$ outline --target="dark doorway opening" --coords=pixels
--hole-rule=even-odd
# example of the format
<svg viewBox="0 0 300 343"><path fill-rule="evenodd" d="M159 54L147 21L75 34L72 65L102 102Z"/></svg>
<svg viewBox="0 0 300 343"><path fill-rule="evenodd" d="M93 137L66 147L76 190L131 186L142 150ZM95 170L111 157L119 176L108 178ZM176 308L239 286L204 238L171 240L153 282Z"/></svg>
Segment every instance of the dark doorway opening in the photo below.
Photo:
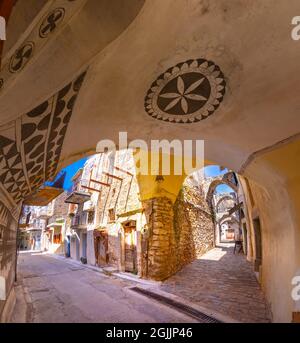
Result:
<svg viewBox="0 0 300 343"><path fill-rule="evenodd" d="M257 272L259 272L261 264L262 264L262 246L261 227L259 218L254 218L256 219L253 219L254 232L255 242L255 253L254 270Z"/></svg>

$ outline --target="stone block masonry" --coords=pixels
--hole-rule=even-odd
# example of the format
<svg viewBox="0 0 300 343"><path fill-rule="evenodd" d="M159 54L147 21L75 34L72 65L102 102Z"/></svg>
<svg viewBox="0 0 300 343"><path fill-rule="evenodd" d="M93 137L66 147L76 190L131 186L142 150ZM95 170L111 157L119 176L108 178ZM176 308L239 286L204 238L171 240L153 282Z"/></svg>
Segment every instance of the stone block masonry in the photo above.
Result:
<svg viewBox="0 0 300 343"><path fill-rule="evenodd" d="M149 235L148 250L147 254L148 258L148 277L157 280L161 280L166 278L172 274L174 263L174 257L171 256L171 252L174 250L175 238L174 240L173 219L173 205L171 200L166 197L159 197L148 200L143 203L147 213L148 211Z"/></svg>
<svg viewBox="0 0 300 343"><path fill-rule="evenodd" d="M200 257L214 246L214 227L212 217L208 205L205 200L203 192L201 188L192 184L187 180L183 186L174 205L168 197L157 197L143 202L149 230L148 249L145 254L148 258L147 277L156 280L163 280L174 274L178 271L185 265Z"/></svg>

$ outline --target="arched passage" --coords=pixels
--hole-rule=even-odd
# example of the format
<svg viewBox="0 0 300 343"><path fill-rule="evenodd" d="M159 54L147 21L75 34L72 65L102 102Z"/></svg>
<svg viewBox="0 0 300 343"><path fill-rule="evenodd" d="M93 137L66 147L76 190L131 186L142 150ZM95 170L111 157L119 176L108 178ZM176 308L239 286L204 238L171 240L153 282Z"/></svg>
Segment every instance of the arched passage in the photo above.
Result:
<svg viewBox="0 0 300 343"><path fill-rule="evenodd" d="M235 193L237 190L237 186L231 179L234 177L232 172L230 172L223 175L222 178L215 180L211 183L207 192L206 199L210 206L212 207L213 205L213 196L215 191L218 186L224 184L231 188Z"/></svg>
<svg viewBox="0 0 300 343"><path fill-rule="evenodd" d="M293 1L288 8L283 2L270 3L262 8L255 1L243 6L242 1L237 1L234 5L219 3L210 12L201 5L167 1L124 2L124 11L108 6L108 2L70 1L61 25L56 25L54 33L46 38L39 35L40 21L49 15L52 8L40 10L34 16L34 25L23 29L10 53L3 57L0 79L4 80L0 95L0 168L1 196L6 207L14 217L18 217L21 201L58 170L79 158L95 151L96 144L101 139L118 140L119 131L127 131L129 139L143 138L148 144L153 139L205 139L206 159L228 167L238 173L246 198L245 217L253 237L255 217L260 217L263 256L260 275L261 283L271 304L275 321L291 321L296 306L290 296L292 279L299 268L300 216L299 183L299 129L298 100L299 50L286 35L286 19L292 11L297 12L297 3ZM191 68L202 68L208 77L202 86L184 100L160 97L156 93L166 86L171 88L173 96L198 85L189 72ZM208 97L209 84L216 92L218 81L221 85L217 101L202 108L198 102L192 103L190 98ZM183 179L169 178L166 194L177 194ZM248 242L248 259L256 259L255 242ZM143 185L148 195L154 194L155 178ZM248 54L238 43L249 37ZM18 53L12 64L8 62L20 48L25 54L22 59ZM287 96L278 97L278 88L274 85L281 85L281 92ZM240 18L246 18L247 25L240 26ZM150 99L160 99L153 107ZM36 33L34 41L30 35L33 29ZM208 32L201 38L198 32ZM154 22L153 13L159 13ZM20 28L21 23L17 21L15 27ZM266 59L272 61L266 68ZM282 71L283 60L287 68ZM191 107L197 115L192 116ZM257 31L263 26L265 31ZM104 32L99 40L99 32Z"/></svg>
<svg viewBox="0 0 300 343"><path fill-rule="evenodd" d="M232 197L233 196L226 195L222 197L217 201L217 202L215 206L216 206L216 210L218 210L220 205L225 201L227 200L233 203L231 204L234 205L236 201L237 200Z"/></svg>

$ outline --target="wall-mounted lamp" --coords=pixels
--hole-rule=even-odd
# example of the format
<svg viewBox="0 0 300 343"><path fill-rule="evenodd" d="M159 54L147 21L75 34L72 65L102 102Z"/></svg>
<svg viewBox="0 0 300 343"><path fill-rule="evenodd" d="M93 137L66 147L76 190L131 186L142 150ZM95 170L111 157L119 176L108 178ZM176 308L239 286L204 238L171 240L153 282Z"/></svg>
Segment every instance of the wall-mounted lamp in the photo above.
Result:
<svg viewBox="0 0 300 343"><path fill-rule="evenodd" d="M157 175L155 181L159 183L160 183L164 181L164 177L161 175Z"/></svg>

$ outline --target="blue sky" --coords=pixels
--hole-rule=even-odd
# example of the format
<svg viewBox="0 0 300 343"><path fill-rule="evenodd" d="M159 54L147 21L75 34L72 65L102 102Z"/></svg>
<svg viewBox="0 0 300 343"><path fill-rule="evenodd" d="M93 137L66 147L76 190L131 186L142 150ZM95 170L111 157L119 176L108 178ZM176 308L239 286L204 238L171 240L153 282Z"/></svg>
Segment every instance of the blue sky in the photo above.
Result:
<svg viewBox="0 0 300 343"><path fill-rule="evenodd" d="M223 193L234 192L234 190L228 186L224 184L222 184L216 187L216 193Z"/></svg>
<svg viewBox="0 0 300 343"><path fill-rule="evenodd" d="M228 172L228 170L226 167L224 170L220 170L220 166L212 165L214 166L207 166L204 168L204 172L205 176L210 177L214 177L220 175L222 175ZM216 192L219 193L225 193L234 191L231 188L224 184L223 184L216 187Z"/></svg>
<svg viewBox="0 0 300 343"><path fill-rule="evenodd" d="M72 186L72 182L71 180L72 178L78 170L79 169L83 167L85 162L86 162L87 158L84 158L77 161L70 165L65 168L66 172L66 178L64 184L64 189L68 189Z"/></svg>
<svg viewBox="0 0 300 343"><path fill-rule="evenodd" d="M65 190L69 190L71 188L72 184L72 178L78 170L79 169L83 167L85 162L86 162L87 158L84 158L77 161L63 169L60 171L66 171L66 175L63 187ZM51 181L50 183L45 183L51 185ZM58 174L59 176L59 173Z"/></svg>
<svg viewBox="0 0 300 343"><path fill-rule="evenodd" d="M224 174L229 171L228 170L226 167L225 169L221 171L220 166L214 165L210 165L212 166L207 166L204 168L204 172L205 176L209 177L213 177Z"/></svg>
<svg viewBox="0 0 300 343"><path fill-rule="evenodd" d="M64 189L68 190L71 188L72 184L72 178L78 170L79 169L83 167L85 162L86 162L87 158L84 158L77 161L63 169L62 171L66 170L66 176L65 181L63 187ZM204 168L204 172L205 176L215 177L216 176L224 174L229 171L227 170L229 169L220 170L219 166L214 165L212 166L207 166ZM219 185L216 189L216 191L221 193L226 192L231 192L232 190L231 188L226 185Z"/></svg>

